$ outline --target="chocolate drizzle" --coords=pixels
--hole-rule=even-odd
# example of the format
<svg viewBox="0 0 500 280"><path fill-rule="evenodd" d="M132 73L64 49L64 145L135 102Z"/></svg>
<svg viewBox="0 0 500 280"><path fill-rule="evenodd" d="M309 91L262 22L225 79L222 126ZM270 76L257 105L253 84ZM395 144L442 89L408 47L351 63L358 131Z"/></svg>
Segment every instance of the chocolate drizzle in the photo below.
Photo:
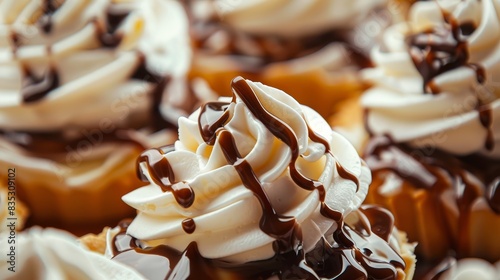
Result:
<svg viewBox="0 0 500 280"><path fill-rule="evenodd" d="M175 182L175 175L170 164L164 155L171 149L160 149L152 148L154 149L149 149L143 152L137 160L137 167L138 177L143 181L148 182L148 179L142 173L140 167L141 163L145 163L151 175L151 179L165 192L169 191L173 194L178 204L185 208L190 207L193 203L196 195L187 182Z"/></svg>
<svg viewBox="0 0 500 280"><path fill-rule="evenodd" d="M106 48L115 48L122 42L123 34L117 31L121 24L127 17L131 12L127 9L123 9L116 5L110 5L107 9L105 15L104 22L95 21L97 33L97 37L102 46Z"/></svg>
<svg viewBox="0 0 500 280"><path fill-rule="evenodd" d="M467 39L475 30L475 24L471 22L458 23L451 15L443 11L443 17L446 24L417 34L412 35L407 38L411 57L417 69L421 75L424 81L423 90L435 94L439 93L440 89L433 83L433 79L439 75L465 65L476 71L477 82L481 84L485 82L485 71L481 65L469 63L469 55L467 47Z"/></svg>
<svg viewBox="0 0 500 280"><path fill-rule="evenodd" d="M49 67L43 75L39 77L35 75L29 67L23 65L23 78L21 92L20 92L24 102L29 103L40 101L42 99L52 91L56 89L59 85L59 74L54 66Z"/></svg>
<svg viewBox="0 0 500 280"><path fill-rule="evenodd" d="M56 12L60 5L56 5L58 1L54 0L43 0L42 5L43 14L41 16L38 20L38 24L39 24L43 32L47 34L51 32L52 31L53 25L52 18L54 13Z"/></svg>
<svg viewBox="0 0 500 280"><path fill-rule="evenodd" d="M216 131L220 128L226 123L229 118L229 112L226 110L230 103L222 102L207 102L202 108L198 120L198 126L204 141L212 146L215 142Z"/></svg>
<svg viewBox="0 0 500 280"><path fill-rule="evenodd" d="M196 224L194 220L190 218L187 218L182 221L182 225L183 229L186 233L190 234L194 232L196 228Z"/></svg>
<svg viewBox="0 0 500 280"><path fill-rule="evenodd" d="M196 261L195 267L201 266L216 271L223 270L238 279L265 279L274 275L281 279L318 279L326 277L330 279L343 279L356 275L372 279L396 279L397 269L404 269L405 265L403 259L386 243L393 229L393 220L389 212L376 208L364 208L357 214L363 217L354 225L345 224L343 214L330 208L325 202L326 189L320 182L306 177L297 170L296 161L300 155L297 138L288 125L266 110L246 81L239 77L233 80L232 85L234 96L232 102L236 102L236 97L240 98L255 118L265 125L272 134L290 148L292 154L289 166L290 176L299 187L309 191L318 190L321 203L321 213L326 217L335 220L339 226L329 238L320 240L315 249L307 253L302 249L302 230L294 217L283 216L275 210L252 167L239 152L232 133L224 128L230 116L228 109L231 104L222 102L213 102L205 104L200 111L199 122L199 131L207 145L213 145L218 141L228 164L232 165L238 174L244 186L250 190L258 200L263 213L258 225L262 231L275 239L273 246L275 256L270 259L242 264L233 264L216 260L208 260L201 257L193 244L189 245L183 253L177 252L177 256L190 253ZM138 161L138 165L145 164L153 182L173 194L179 204L184 207L190 207L178 199L179 195L176 185L172 167L164 155L164 150L150 149L142 154ZM332 156L329 143L309 127L309 139L325 145L325 155ZM353 181L359 188L359 180L337 162L337 171L342 178ZM192 219L186 219L182 221L182 228L188 233L194 231ZM193 203L195 195L187 183L183 183L184 190L189 190L189 202ZM143 251L134 247L135 254L130 252L134 259L140 259ZM361 241L366 240L369 245L377 248L356 248ZM375 221L372 225L362 221ZM115 258L126 252L121 250ZM162 255L167 258L178 257ZM187 267L187 276L191 268Z"/></svg>
<svg viewBox="0 0 500 280"><path fill-rule="evenodd" d="M483 85L486 81L486 73L484 67L476 63L469 62L469 56L467 44L467 40L473 33L476 29L476 25L472 22L466 22L460 23L447 12L442 11L442 13L445 24L417 34L412 35L407 38L407 42L409 46L409 52L414 64L421 75L423 79L423 91L427 93L437 94L441 91L434 81L434 78L444 73L463 66L471 68L475 72L477 84ZM491 107L487 104L483 104L479 96L476 108L478 112L481 123L487 130L487 135L485 141L485 149L492 151L494 147L494 138L491 126L492 119L491 112Z"/></svg>
<svg viewBox="0 0 500 280"><path fill-rule="evenodd" d="M388 171L411 183L416 188L426 188L439 205L446 204L440 200L449 198L444 193L453 192L455 201L451 201L457 208L459 217L458 224L458 240L452 240L452 245L460 258L469 256L470 245L468 243L468 222L472 206L478 199L485 199L490 207L496 214L500 215L500 192L498 185L500 178L500 161L477 155L473 155L458 157L440 150L426 148L418 149L402 143L396 143L386 136L372 137L365 153L365 160L374 174ZM449 232L449 236L454 236L451 228L444 228ZM435 213L444 217L445 210L441 208L441 213Z"/></svg>

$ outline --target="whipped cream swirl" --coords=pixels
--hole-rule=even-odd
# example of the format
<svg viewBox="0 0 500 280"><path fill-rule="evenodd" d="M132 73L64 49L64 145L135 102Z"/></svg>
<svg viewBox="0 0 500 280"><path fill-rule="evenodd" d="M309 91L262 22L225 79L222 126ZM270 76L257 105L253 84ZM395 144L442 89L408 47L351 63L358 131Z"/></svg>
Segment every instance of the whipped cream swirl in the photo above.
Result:
<svg viewBox="0 0 500 280"><path fill-rule="evenodd" d="M497 1L459 0L455 1L440 1L418 2L411 7L409 22L395 25L385 31L382 45L374 49L371 56L377 68L365 70L363 74L366 79L375 84L362 98L362 104L368 110L367 125L370 131L375 135L389 134L395 142L406 142L418 147L433 147L458 155L465 155L479 153L496 158L500 157L500 100L498 80L500 80L500 6Z"/></svg>
<svg viewBox="0 0 500 280"><path fill-rule="evenodd" d="M124 265L106 258L103 256L85 249L78 243L75 237L64 231L50 228L44 229L36 227L18 234L15 239L16 243L12 245L15 250L11 250L8 242L9 234L3 232L0 236L0 240L5 246L0 247L0 279L6 279L83 279L126 279L141 280L145 278L132 269ZM12 262L11 255L15 256Z"/></svg>
<svg viewBox="0 0 500 280"><path fill-rule="evenodd" d="M217 102L208 103L189 117L179 119L179 139L174 146L148 150L139 158L140 175L151 183L122 197L125 202L138 210L138 214L128 228L127 233L151 246L166 244L180 251L184 250L194 240L202 257L242 262L265 259L274 256L273 243L282 233L276 233L282 230L294 231L287 226L294 223L300 225L304 251L309 251L337 221L359 207L366 195L371 178L369 170L346 139L331 130L327 122L315 111L299 104L292 98L280 90L239 78L233 81L234 99L222 99ZM330 218L338 214L340 219Z"/></svg>
<svg viewBox="0 0 500 280"><path fill-rule="evenodd" d="M103 120L122 127L143 119L149 115L144 113L153 105L152 91L163 77L170 76L168 87L176 87L178 93L156 101L174 107L182 104L185 99L181 80L189 65L190 55L187 31L187 21L180 5L174 1L121 1L101 0L85 1L75 0L57 1L53 0L31 1L3 0L0 5L0 128L5 130L30 131L41 131L63 129L70 127L98 127Z"/></svg>
<svg viewBox="0 0 500 280"><path fill-rule="evenodd" d="M334 29L347 29L355 27L357 23L363 20L374 8L379 7L386 3L386 0L367 1L363 0L344 1L334 0L329 1L317 0L308 1L294 0L290 1L286 0L268 1L264 0L240 1L220 1L215 1L217 10L223 21L235 29L257 35L276 35L286 37L293 37L317 34Z"/></svg>

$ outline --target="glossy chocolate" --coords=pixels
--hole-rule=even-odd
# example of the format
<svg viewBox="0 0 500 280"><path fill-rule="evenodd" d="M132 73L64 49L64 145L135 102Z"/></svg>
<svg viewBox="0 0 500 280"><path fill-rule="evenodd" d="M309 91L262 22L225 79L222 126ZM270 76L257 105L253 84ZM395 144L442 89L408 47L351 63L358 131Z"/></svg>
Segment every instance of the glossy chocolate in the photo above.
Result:
<svg viewBox="0 0 500 280"><path fill-rule="evenodd" d="M466 41L476 28L472 22L459 23L449 14L443 11L443 17L446 24L443 26L438 26L432 29L412 35L407 38L407 42L409 46L409 52L416 67L424 81L423 88L424 92L429 92L435 94L439 93L440 89L432 82L434 78L441 74L463 66L471 67L476 73L478 83L484 83L485 79L485 72L481 65L469 63L469 55Z"/></svg>
<svg viewBox="0 0 500 280"><path fill-rule="evenodd" d="M433 94L437 94L441 92L433 80L437 76L460 67L469 67L475 72L477 84L484 84L486 81L486 73L484 68L479 64L469 62L469 55L468 51L467 40L473 33L476 29L475 23L469 22L459 23L448 13L442 10L442 13L445 24L423 32L409 36L407 40L409 48L409 52L416 68L423 78L423 88L424 92L429 92ZM481 123L487 131L487 135L485 139L485 149L492 151L494 147L494 138L492 128L492 114L490 105L482 103L481 99L478 96L476 107Z"/></svg>
<svg viewBox="0 0 500 280"><path fill-rule="evenodd" d="M56 89L59 85L59 75L56 68L54 66L50 66L41 76L36 75L28 66L24 65L22 69L23 71L22 85L20 93L24 102L29 103L40 101L52 91Z"/></svg>
<svg viewBox="0 0 500 280"><path fill-rule="evenodd" d="M281 279L350 279L354 276L359 276L364 279L395 279L399 268L404 269L405 263L387 242L393 230L393 219L390 213L375 207L364 207L358 213L361 218L354 224L346 224L342 214L329 208L325 201L326 189L320 182L306 177L299 172L296 167L299 151L297 138L288 125L267 111L261 103L252 89L243 78L235 78L232 83L234 94L232 104L238 98L243 102L255 118L265 125L270 132L289 147L292 153L289 169L293 181L300 187L309 191L317 190L320 195L321 205L321 212L324 216L335 220L339 225L332 235L321 240L311 252L304 252L302 245L302 229L294 218L281 215L273 207L252 167L239 152L233 134L223 127L229 119L229 103L219 102L208 103L201 108L199 119L199 130L205 142L210 145L218 142L226 159L227 163L235 168L244 186L250 190L258 200L263 213L259 222L260 230L274 238L273 247L276 256L269 259L241 264L233 264L218 260L210 260L203 258L196 249L195 243L191 243L184 252L178 252L174 255L162 254L167 259L173 258L173 263L182 255L190 255L192 259L189 266L181 268L172 264L169 271L182 271L181 275L190 275L185 279L197 279L191 273L201 267L208 270L209 275L225 274L230 275L230 279L265 279L275 275ZM145 164L153 182L165 191L171 192L181 206L186 207L178 198L179 194L171 187L177 184L170 164L164 155L164 151L156 149L149 149L138 160L138 165ZM128 263L139 263L146 248L132 247L127 250L117 250L121 240L125 234L123 230L115 239L115 259L120 259L122 254L127 254ZM309 127L309 136L311 140L323 144L326 156L333 156L330 151L329 143ZM358 179L337 162L337 171L342 178L352 181L359 186ZM184 219L181 224L187 234L195 232L195 221L191 219ZM148 270L145 266L135 266L139 271ZM366 244L364 248L357 248L358 244ZM188 188L188 183L182 185ZM137 244L137 241L127 243ZM165 279L171 277L169 273Z"/></svg>
<svg viewBox="0 0 500 280"><path fill-rule="evenodd" d="M115 5L111 5L107 8L103 24L98 21L95 22L97 37L103 48L115 48L120 44L123 37L123 34L117 31L121 24L126 18L130 13L130 11L119 7Z"/></svg>

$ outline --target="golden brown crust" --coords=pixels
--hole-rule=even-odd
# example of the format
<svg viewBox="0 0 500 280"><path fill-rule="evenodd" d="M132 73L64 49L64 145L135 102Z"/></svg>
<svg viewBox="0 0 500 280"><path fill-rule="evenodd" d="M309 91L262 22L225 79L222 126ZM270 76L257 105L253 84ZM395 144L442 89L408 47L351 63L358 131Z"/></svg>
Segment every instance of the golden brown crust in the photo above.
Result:
<svg viewBox="0 0 500 280"><path fill-rule="evenodd" d="M102 232L96 235L91 233L85 235L79 238L79 241L86 246L89 250L103 255L105 253L106 245L106 238L108 231L110 228L109 227L105 227L102 231Z"/></svg>

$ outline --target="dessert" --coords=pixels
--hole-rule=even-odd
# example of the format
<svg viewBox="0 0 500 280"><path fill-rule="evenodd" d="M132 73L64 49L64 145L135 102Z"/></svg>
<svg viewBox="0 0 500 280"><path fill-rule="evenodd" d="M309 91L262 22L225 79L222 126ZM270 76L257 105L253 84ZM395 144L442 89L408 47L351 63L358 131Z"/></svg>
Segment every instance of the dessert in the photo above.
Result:
<svg viewBox="0 0 500 280"><path fill-rule="evenodd" d="M195 52L190 76L204 78L216 92L231 97L228 85L234 76L240 75L285 90L302 104L309 106L325 117L329 116L336 101L360 94L367 86L359 77L358 70L371 65L368 56L369 51L383 28L398 17L403 4L384 0L370 1L361 0L347 1L276 1L270 2L261 0L241 1L193 0L185 1L191 24L190 30Z"/></svg>
<svg viewBox="0 0 500 280"><path fill-rule="evenodd" d="M405 242L405 236L394 228L392 214L376 206L360 206L365 197L371 178L370 172L348 141L331 130L328 124L317 112L300 104L283 91L236 77L232 83L233 97L206 103L189 117L179 119L179 140L173 145L146 150L138 159L138 176L150 184L124 195L123 200L139 212L132 221L123 221L118 227L107 231L106 255L131 266L147 277L190 279L198 279L202 276L214 279L266 279L272 277L283 279L331 279L336 277L386 279L410 279L414 268L413 246Z"/></svg>
<svg viewBox="0 0 500 280"><path fill-rule="evenodd" d="M106 0L84 1L21 1L7 0L1 2L0 13L0 149L0 169L16 168L17 172L17 194L31 210L31 223L67 228L99 229L108 224L114 224L123 218L135 213L119 199L122 195L142 184L135 176L135 158L147 147L170 143L176 139L176 122L179 115L189 114L196 101L186 88L185 77L190 57L186 18L181 5L175 1L112 1ZM2 173L0 179L7 180Z"/></svg>
<svg viewBox="0 0 500 280"><path fill-rule="evenodd" d="M362 104L366 111L366 125L372 136L364 157L373 172L373 184L367 197L367 202L381 204L393 212L398 228L407 232L409 240L418 242L416 253L426 259L441 259L450 253L458 258L477 257L493 261L500 259L500 244L497 239L500 226L500 97L496 81L500 78L499 31L500 9L496 1L443 1L417 2L411 8L409 22L395 25L386 30L383 43L373 51L372 57L377 67L364 71L365 77L376 84L362 96Z"/></svg>
<svg viewBox="0 0 500 280"><path fill-rule="evenodd" d="M90 251L81 246L73 235L61 230L50 228L44 229L37 227L33 227L28 230L18 234L15 239L16 243L12 245L14 249L11 249L7 242L8 235L4 233L0 234L0 242L5 245L0 247L0 279L31 279L35 280L52 279L113 279L120 280L124 279L137 280L142 280L146 279L132 269L122 264L110 260L101 255Z"/></svg>

